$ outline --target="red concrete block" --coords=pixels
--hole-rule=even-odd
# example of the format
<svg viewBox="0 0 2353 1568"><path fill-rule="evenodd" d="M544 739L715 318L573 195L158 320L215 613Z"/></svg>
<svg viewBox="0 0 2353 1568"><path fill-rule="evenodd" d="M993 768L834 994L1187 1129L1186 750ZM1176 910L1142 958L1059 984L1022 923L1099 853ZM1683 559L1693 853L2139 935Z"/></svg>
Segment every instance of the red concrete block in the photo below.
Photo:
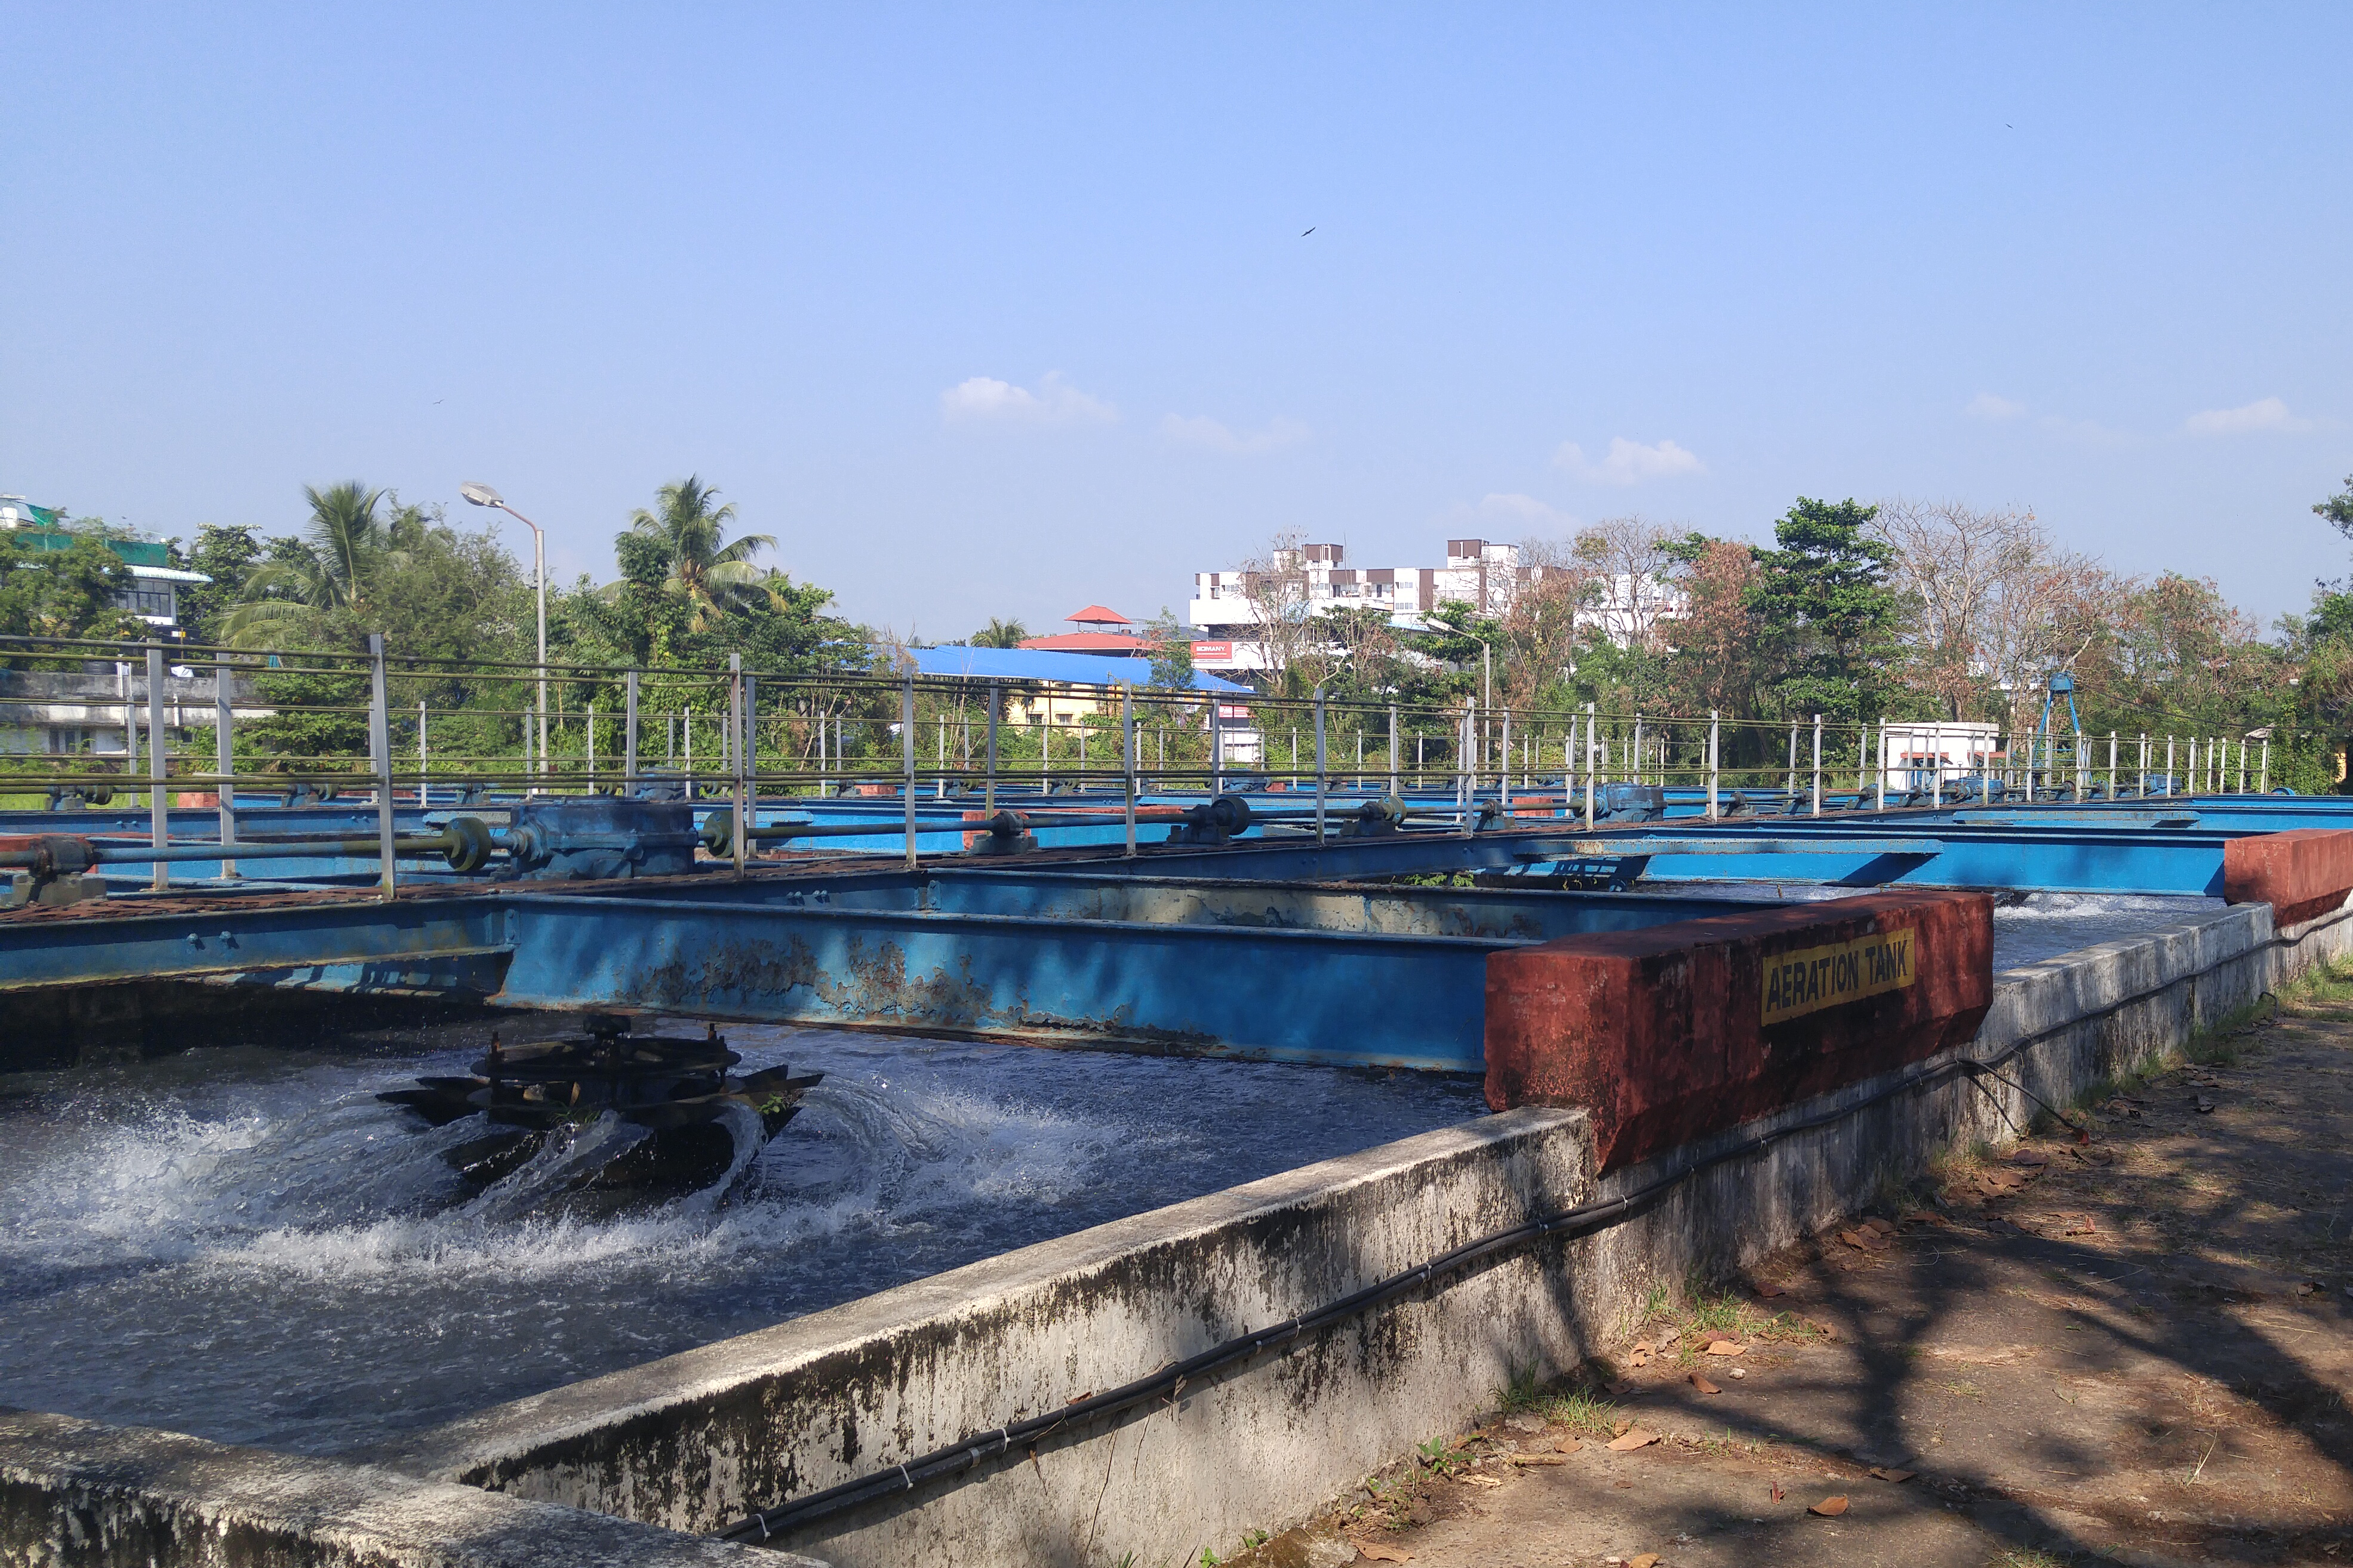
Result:
<svg viewBox="0 0 2353 1568"><path fill-rule="evenodd" d="M1486 1096L1496 1110L1526 1104L1585 1106L1592 1115L1599 1169L1613 1169L1837 1087L1926 1058L1973 1037L1991 1001L1991 898L1979 893L1906 890L1672 923L1639 931L1578 936L1490 955L1486 976Z"/></svg>
<svg viewBox="0 0 2353 1568"><path fill-rule="evenodd" d="M2353 889L2353 830L2299 829L2232 838L2224 844L2223 895L2227 903L2268 902L2273 906L2277 925L2304 921L2340 907Z"/></svg>

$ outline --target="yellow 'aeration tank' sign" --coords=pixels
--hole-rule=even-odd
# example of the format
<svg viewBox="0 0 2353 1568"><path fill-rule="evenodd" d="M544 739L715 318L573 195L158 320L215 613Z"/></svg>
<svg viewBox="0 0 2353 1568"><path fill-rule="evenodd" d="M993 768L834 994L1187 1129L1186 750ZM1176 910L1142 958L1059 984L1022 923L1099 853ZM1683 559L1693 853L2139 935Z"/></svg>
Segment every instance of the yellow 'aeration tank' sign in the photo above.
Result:
<svg viewBox="0 0 2353 1568"><path fill-rule="evenodd" d="M1762 1019L1767 1025L1911 985L1915 982L1914 928L1875 933L1849 942L1771 955L1765 960Z"/></svg>

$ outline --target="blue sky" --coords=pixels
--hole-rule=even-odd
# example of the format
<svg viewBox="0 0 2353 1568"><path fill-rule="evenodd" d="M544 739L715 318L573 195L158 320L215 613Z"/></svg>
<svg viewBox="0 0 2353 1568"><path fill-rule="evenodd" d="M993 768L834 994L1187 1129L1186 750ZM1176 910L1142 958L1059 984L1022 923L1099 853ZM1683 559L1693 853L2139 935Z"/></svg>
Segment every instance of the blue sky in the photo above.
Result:
<svg viewBox="0 0 2353 1568"><path fill-rule="evenodd" d="M1042 629L1094 599L1142 617L1293 525L1370 564L1430 564L1452 534L1517 540L1622 513L1757 539L1799 493L2031 505L2063 541L2127 572L2208 574L2267 621L2345 567L2346 547L2306 510L2353 470L2352 120L2343 110L2353 7L107 7L16 5L0 14L12 82L0 180L10 244L0 287L0 488L185 537L204 521L297 526L301 485L358 477L464 513L457 484L486 479L547 527L560 574L610 572L610 537L660 481L698 471L855 617L938 638L1010 615Z"/></svg>

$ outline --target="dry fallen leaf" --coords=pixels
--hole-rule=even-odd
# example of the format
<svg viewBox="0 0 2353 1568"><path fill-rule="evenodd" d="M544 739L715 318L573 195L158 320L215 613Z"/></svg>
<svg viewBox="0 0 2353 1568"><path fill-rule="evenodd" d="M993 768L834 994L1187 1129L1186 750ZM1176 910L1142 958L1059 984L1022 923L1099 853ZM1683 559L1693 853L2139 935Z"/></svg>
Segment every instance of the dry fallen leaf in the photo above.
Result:
<svg viewBox="0 0 2353 1568"><path fill-rule="evenodd" d="M2048 1164L2048 1156L2036 1150L2021 1147L2012 1151L2009 1157L2011 1163L2029 1168L2038 1168Z"/></svg>
<svg viewBox="0 0 2353 1568"><path fill-rule="evenodd" d="M1688 1374L1688 1380L1701 1394L1712 1395L1721 1393L1721 1388L1695 1370Z"/></svg>
<svg viewBox="0 0 2353 1568"><path fill-rule="evenodd" d="M1870 1245L1860 1233L1850 1229L1838 1232L1838 1239L1849 1246L1860 1249L1868 1250Z"/></svg>
<svg viewBox="0 0 2353 1568"><path fill-rule="evenodd" d="M1744 1353L1746 1347L1736 1341L1726 1339L1718 1339L1709 1344L1706 1353L1718 1356L1730 1356Z"/></svg>
<svg viewBox="0 0 2353 1568"><path fill-rule="evenodd" d="M1837 1517L1846 1512L1849 1506L1849 1500L1843 1495L1832 1495L1810 1507L1809 1512L1824 1517Z"/></svg>
<svg viewBox="0 0 2353 1568"><path fill-rule="evenodd" d="M1883 1467L1873 1467L1869 1473L1875 1478L1892 1484L1900 1484L1913 1478L1915 1472Z"/></svg>
<svg viewBox="0 0 2353 1568"><path fill-rule="evenodd" d="M2094 1234L2097 1231L2094 1220L2092 1215L2077 1215L2068 1217L2063 1234L2070 1236Z"/></svg>
<svg viewBox="0 0 2353 1568"><path fill-rule="evenodd" d="M1785 1293L1784 1287L1767 1282L1759 1282L1756 1287L1756 1293L1760 1297L1768 1299L1779 1297Z"/></svg>
<svg viewBox="0 0 2353 1568"><path fill-rule="evenodd" d="M1617 1452L1629 1452L1660 1441L1660 1436L1635 1426L1611 1441L1609 1445L1609 1450Z"/></svg>
<svg viewBox="0 0 2353 1568"><path fill-rule="evenodd" d="M1784 1500L1786 1494L1780 1486L1776 1482L1770 1484L1770 1497L1773 1501L1779 1501Z"/></svg>
<svg viewBox="0 0 2353 1568"><path fill-rule="evenodd" d="M1654 1552L1643 1552L1636 1555L1627 1560L1626 1568L1654 1568L1661 1560L1661 1554Z"/></svg>
<svg viewBox="0 0 2353 1568"><path fill-rule="evenodd" d="M1462 1483L1488 1488L1498 1488L1504 1484L1500 1479L1474 1473L1466 1473L1458 1478Z"/></svg>
<svg viewBox="0 0 2353 1568"><path fill-rule="evenodd" d="M1398 1548L1383 1543L1357 1542L1357 1551L1369 1561L1403 1563L1411 1562L1411 1554Z"/></svg>

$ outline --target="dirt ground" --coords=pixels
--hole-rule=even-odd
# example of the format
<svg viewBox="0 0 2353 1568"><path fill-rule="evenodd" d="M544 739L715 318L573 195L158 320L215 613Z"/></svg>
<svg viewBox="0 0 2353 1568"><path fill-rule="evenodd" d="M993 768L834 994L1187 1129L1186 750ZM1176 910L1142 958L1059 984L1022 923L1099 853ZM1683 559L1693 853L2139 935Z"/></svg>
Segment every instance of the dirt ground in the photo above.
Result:
<svg viewBox="0 0 2353 1568"><path fill-rule="evenodd" d="M2049 1120L2015 1147L1955 1158L1926 1183L1770 1259L1728 1293L1658 1304L1614 1363L1590 1365L1569 1385L1504 1391L1479 1426L1371 1476L1325 1520L1229 1560L1255 1566L1408 1561L1423 1568L1694 1568L1768 1563L1929 1568L2073 1563L2353 1563L2353 968L2303 984L2268 1016L2200 1043L2187 1062L2092 1098L2071 1130Z"/></svg>

